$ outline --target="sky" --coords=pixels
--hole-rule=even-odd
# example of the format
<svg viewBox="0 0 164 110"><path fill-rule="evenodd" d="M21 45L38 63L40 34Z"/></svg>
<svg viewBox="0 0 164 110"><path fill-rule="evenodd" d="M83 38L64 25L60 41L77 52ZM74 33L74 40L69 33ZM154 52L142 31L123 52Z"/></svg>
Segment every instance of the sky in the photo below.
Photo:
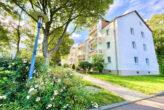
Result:
<svg viewBox="0 0 164 110"><path fill-rule="evenodd" d="M106 20L110 21L114 19L116 17L124 14L134 10L137 10L141 16L145 21L151 18L153 15L158 14L164 13L164 0L114 0L114 2L111 6L110 4L110 8L109 10L104 17ZM76 47L78 43L85 41L88 37L88 29L85 30L80 32L74 32L71 37L75 42L74 47ZM71 26L69 26L68 32L71 32L72 28L72 24Z"/></svg>

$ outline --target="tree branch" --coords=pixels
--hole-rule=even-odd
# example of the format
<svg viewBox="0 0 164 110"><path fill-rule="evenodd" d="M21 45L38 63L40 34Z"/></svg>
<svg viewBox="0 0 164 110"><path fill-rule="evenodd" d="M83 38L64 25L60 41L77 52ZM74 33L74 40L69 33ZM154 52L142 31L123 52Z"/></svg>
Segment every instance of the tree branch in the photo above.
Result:
<svg viewBox="0 0 164 110"><path fill-rule="evenodd" d="M32 0L29 0L31 5L32 9L35 11Z"/></svg>
<svg viewBox="0 0 164 110"><path fill-rule="evenodd" d="M64 38L65 37L68 26L71 21L67 23L63 32L63 33L60 38L58 42L53 49L48 52L50 54L51 54L59 48L59 46Z"/></svg>
<svg viewBox="0 0 164 110"><path fill-rule="evenodd" d="M37 21L31 14L26 11L28 10L26 10L19 4L18 4L16 0L13 0L14 3L20 8L29 16L35 21L37 22Z"/></svg>

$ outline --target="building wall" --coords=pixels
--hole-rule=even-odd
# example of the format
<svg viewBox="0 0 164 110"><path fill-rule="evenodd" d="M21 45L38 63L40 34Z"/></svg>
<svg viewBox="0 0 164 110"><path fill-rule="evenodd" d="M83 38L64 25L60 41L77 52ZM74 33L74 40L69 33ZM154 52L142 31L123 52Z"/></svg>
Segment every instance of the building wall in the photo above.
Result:
<svg viewBox="0 0 164 110"><path fill-rule="evenodd" d="M138 70L139 72L139 74L149 74L148 72L150 71L150 74L155 74L159 74L157 60L155 52L153 40L152 33L146 26L142 21L137 15L137 14L133 12L133 13L127 15L119 18L117 19L118 33L118 38L120 38L116 40L118 40L119 48L119 60L120 66L119 70L123 71L125 71L120 73L123 75L136 75ZM138 57L138 64L135 64L134 61L134 56ZM133 40L136 44L136 48L135 50L132 46L132 42ZM134 35L131 35L130 28L133 28L134 30ZM145 51L144 52L143 45L144 44L146 44L147 50ZM148 58L149 60L149 64L150 65L146 64L145 58ZM144 32L144 38L142 38L141 33L142 32Z"/></svg>
<svg viewBox="0 0 164 110"><path fill-rule="evenodd" d="M102 29L101 33L103 37L102 47L103 49L103 56L105 61L105 65L104 70L105 68L106 72L112 71L116 71L116 57L115 46L114 33L114 29L113 22L111 22L111 23ZM107 42L110 42L110 48L107 48ZM108 62L108 57L111 57L111 63ZM109 34L107 35L106 31L109 30Z"/></svg>

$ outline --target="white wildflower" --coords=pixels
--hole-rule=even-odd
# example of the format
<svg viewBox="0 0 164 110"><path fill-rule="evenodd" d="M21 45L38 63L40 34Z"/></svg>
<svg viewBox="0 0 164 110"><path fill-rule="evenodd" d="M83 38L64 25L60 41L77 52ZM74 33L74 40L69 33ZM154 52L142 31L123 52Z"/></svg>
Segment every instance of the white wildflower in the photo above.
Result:
<svg viewBox="0 0 164 110"><path fill-rule="evenodd" d="M40 97L37 97L36 100L36 102L40 101Z"/></svg>
<svg viewBox="0 0 164 110"><path fill-rule="evenodd" d="M52 100L50 101L54 100L54 98L53 96L50 100Z"/></svg>
<svg viewBox="0 0 164 110"><path fill-rule="evenodd" d="M56 90L54 90L54 95L57 95L58 93L58 91Z"/></svg>
<svg viewBox="0 0 164 110"><path fill-rule="evenodd" d="M11 68L11 65L9 65L8 68Z"/></svg>
<svg viewBox="0 0 164 110"><path fill-rule="evenodd" d="M30 93L35 89L33 88L29 88L31 89L27 92Z"/></svg>
<svg viewBox="0 0 164 110"><path fill-rule="evenodd" d="M48 69L47 72L51 72L51 69Z"/></svg>
<svg viewBox="0 0 164 110"><path fill-rule="evenodd" d="M52 104L49 104L48 106L49 108L52 107Z"/></svg>
<svg viewBox="0 0 164 110"><path fill-rule="evenodd" d="M61 89L60 92L63 92L63 89Z"/></svg>
<svg viewBox="0 0 164 110"><path fill-rule="evenodd" d="M33 95L37 93L37 90L33 88L29 88L31 89L27 92Z"/></svg>
<svg viewBox="0 0 164 110"><path fill-rule="evenodd" d="M23 63L27 63L27 59L25 59L24 58Z"/></svg>
<svg viewBox="0 0 164 110"><path fill-rule="evenodd" d="M96 108L98 108L98 104L95 102L91 104L93 105L92 106Z"/></svg>
<svg viewBox="0 0 164 110"><path fill-rule="evenodd" d="M15 63L12 63L13 66Z"/></svg>
<svg viewBox="0 0 164 110"><path fill-rule="evenodd" d="M35 88L38 88L40 86L36 85L35 84Z"/></svg>
<svg viewBox="0 0 164 110"><path fill-rule="evenodd" d="M61 79L58 79L58 83L61 83Z"/></svg>
<svg viewBox="0 0 164 110"><path fill-rule="evenodd" d="M0 99L6 99L7 97L5 94L4 96L0 96Z"/></svg>
<svg viewBox="0 0 164 110"><path fill-rule="evenodd" d="M2 104L0 104L0 107L4 105Z"/></svg>
<svg viewBox="0 0 164 110"><path fill-rule="evenodd" d="M29 96L25 97L28 99L31 97Z"/></svg>

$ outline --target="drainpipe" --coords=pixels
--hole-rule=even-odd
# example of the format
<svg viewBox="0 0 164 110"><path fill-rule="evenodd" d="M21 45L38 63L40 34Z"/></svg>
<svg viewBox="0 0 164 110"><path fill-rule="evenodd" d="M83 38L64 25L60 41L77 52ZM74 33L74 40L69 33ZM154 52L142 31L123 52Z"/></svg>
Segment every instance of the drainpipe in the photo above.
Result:
<svg viewBox="0 0 164 110"><path fill-rule="evenodd" d="M114 29L114 39L115 49L115 53L116 67L116 71L117 73L115 74L119 75L118 64L118 56L117 49L117 45L116 32L116 28L115 24L116 20L114 19L113 23L114 21L113 25Z"/></svg>

